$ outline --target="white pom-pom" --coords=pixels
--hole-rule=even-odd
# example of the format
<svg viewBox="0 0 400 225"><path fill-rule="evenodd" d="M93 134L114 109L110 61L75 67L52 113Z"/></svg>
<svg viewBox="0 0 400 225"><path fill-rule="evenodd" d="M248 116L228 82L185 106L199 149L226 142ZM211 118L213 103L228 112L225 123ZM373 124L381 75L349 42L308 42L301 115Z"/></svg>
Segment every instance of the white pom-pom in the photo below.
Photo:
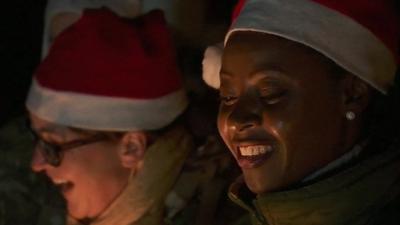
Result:
<svg viewBox="0 0 400 225"><path fill-rule="evenodd" d="M220 80L219 75L221 67L221 59L223 51L223 44L221 43L216 45L210 46L205 50L203 59L202 64L203 69L203 73L202 75L203 79L207 85L215 89L219 89L220 85Z"/></svg>

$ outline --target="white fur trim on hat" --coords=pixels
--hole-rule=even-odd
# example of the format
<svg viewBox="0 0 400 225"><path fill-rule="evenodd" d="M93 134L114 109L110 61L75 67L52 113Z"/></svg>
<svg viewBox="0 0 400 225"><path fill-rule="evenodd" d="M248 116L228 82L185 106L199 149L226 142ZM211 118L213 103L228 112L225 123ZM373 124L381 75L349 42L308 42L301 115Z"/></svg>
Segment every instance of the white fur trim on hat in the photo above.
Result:
<svg viewBox="0 0 400 225"><path fill-rule="evenodd" d="M73 127L93 130L116 131L155 130L162 128L174 121L184 111L188 104L188 101L184 90L180 90L156 99L133 99L81 94L70 92L55 91L42 86L34 79L25 105L29 111L40 118L53 123Z"/></svg>
<svg viewBox="0 0 400 225"><path fill-rule="evenodd" d="M394 56L384 44L370 31L350 18L342 14L312 1L306 0L248 0L245 5L240 14L225 37L225 44L233 33L239 31L249 31L265 33L276 35L308 46L320 52L350 72L362 79L381 92L386 93L393 81L396 69L396 64Z"/></svg>
<svg viewBox="0 0 400 225"><path fill-rule="evenodd" d="M216 45L210 46L205 50L203 59L202 64L203 71L202 73L202 77L206 84L211 87L217 89L219 89L220 83L219 75L221 67L221 61L223 49L223 44L221 43Z"/></svg>

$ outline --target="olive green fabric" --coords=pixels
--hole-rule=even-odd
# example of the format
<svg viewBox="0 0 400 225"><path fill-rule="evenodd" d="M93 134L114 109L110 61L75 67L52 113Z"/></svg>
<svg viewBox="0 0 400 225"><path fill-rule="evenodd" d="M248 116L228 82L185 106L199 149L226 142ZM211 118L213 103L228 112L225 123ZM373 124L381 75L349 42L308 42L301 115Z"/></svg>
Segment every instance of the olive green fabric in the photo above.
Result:
<svg viewBox="0 0 400 225"><path fill-rule="evenodd" d="M235 221L246 212L244 211L229 200L226 194L229 184L240 172L230 153L220 139L214 135L209 135L204 145L200 146L191 156L187 158L185 165L173 189L168 196L166 203L168 213L166 217L167 224L172 225L233 225L232 221Z"/></svg>
<svg viewBox="0 0 400 225"><path fill-rule="evenodd" d="M269 193L252 198L244 186L242 179L231 185L229 196L235 202L250 212L252 224L285 225L373 225L389 225L400 224L400 152L397 144L386 151L381 151L362 160L334 175L306 186L281 192Z"/></svg>

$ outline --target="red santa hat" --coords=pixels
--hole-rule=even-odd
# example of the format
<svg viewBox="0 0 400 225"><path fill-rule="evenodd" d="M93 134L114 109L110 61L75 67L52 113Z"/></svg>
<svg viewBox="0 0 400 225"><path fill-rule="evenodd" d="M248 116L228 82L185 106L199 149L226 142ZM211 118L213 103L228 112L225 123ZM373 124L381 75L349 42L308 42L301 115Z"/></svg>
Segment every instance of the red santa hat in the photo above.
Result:
<svg viewBox="0 0 400 225"><path fill-rule="evenodd" d="M188 104L175 58L174 48L161 11L153 11L145 15L132 20L122 19L106 9L92 9L84 12L80 20L68 28L57 37L52 46L48 55L36 70L26 104L29 111L42 119L58 124L85 129L113 131L142 130L153 130L161 128L167 125L183 112Z"/></svg>
<svg viewBox="0 0 400 225"><path fill-rule="evenodd" d="M247 0L231 27L225 38L225 44L232 34L238 31L248 31L272 34L306 45L318 51L335 62L342 67L368 83L375 88L383 93L387 91L393 82L397 66L398 54L399 27L397 15L394 10L394 2L390 0L376 0L372 1L356 0L277 0Z"/></svg>

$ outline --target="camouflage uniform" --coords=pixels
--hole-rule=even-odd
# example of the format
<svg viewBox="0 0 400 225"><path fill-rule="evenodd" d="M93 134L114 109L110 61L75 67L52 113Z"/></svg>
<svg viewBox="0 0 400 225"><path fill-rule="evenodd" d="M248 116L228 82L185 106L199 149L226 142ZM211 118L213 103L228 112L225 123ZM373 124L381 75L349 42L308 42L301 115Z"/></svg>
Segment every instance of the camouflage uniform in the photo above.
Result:
<svg viewBox="0 0 400 225"><path fill-rule="evenodd" d="M234 177L240 173L229 152L217 137L212 135L207 138L206 143L200 147L186 160L185 165L173 189L169 194L166 200L167 214L165 219L167 224L174 225L230 225L244 215L245 211L240 209L228 200L227 191L229 183Z"/></svg>
<svg viewBox="0 0 400 225"><path fill-rule="evenodd" d="M30 168L30 162L33 146L28 132L25 128L25 120L21 117L15 119L1 127L0 132L0 221L0 225L33 225L44 224L61 225L63 220L63 214L61 212L63 208L63 204L57 193L43 176L38 175L32 172ZM45 207L48 203L48 199L52 200L51 204L57 207ZM52 211L52 213L48 213L44 211Z"/></svg>

